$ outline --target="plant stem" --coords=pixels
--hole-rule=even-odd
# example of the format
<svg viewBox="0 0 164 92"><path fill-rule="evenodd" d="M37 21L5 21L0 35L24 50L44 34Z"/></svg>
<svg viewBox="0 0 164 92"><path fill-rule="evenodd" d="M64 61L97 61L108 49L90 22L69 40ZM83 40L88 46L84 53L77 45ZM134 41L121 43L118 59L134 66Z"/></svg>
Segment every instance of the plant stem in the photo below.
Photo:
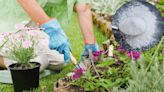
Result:
<svg viewBox="0 0 164 92"><path fill-rule="evenodd" d="M93 58L92 52L93 51L89 50L89 57L92 65L98 77L100 78L100 74L98 72L94 63Z"/></svg>
<svg viewBox="0 0 164 92"><path fill-rule="evenodd" d="M157 54L161 45L162 44L164 40L164 36L163 36L159 44L158 45L156 50L152 57L150 62L148 66L149 67L147 67L145 72L147 72L153 62L153 60Z"/></svg>

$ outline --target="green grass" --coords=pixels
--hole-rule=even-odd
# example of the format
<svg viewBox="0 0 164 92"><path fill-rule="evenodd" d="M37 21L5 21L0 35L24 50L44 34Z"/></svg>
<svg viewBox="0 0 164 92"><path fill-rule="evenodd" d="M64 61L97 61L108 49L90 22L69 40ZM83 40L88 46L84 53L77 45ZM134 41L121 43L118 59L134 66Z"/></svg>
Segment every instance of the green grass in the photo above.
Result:
<svg viewBox="0 0 164 92"><path fill-rule="evenodd" d="M73 55L78 59L76 60L80 60L80 56L83 49L84 43L83 45L83 41L82 34L81 34L79 26L76 15L74 14L70 23L68 27L69 28L64 28L66 31L66 33L70 40L72 48L72 51ZM58 79L63 77L69 72L70 72L73 67L74 66L70 64L59 73L53 74L44 78L40 80L40 87L36 90L33 92L41 92L41 88L42 86L46 86L46 88L47 92L53 92L53 88L54 82ZM96 27L94 27L95 35L97 39L98 44L100 44L107 39ZM0 82L0 92L13 92L13 86L11 85L5 84L1 84Z"/></svg>

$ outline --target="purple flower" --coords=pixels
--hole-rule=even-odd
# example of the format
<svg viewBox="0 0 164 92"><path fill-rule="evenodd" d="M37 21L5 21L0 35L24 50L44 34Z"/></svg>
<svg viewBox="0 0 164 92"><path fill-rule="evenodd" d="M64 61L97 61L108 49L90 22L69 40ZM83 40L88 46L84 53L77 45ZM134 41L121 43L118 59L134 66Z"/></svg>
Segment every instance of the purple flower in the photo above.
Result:
<svg viewBox="0 0 164 92"><path fill-rule="evenodd" d="M160 19L163 21L164 21L164 18Z"/></svg>
<svg viewBox="0 0 164 92"><path fill-rule="evenodd" d="M141 57L141 53L138 51L126 50L122 47L124 46L120 46L116 49L119 51L126 54L129 58L134 59L136 61Z"/></svg>
<svg viewBox="0 0 164 92"><path fill-rule="evenodd" d="M78 79L83 75L87 72L85 72L86 70L82 68L76 68L72 71L74 72L73 78L74 80Z"/></svg>
<svg viewBox="0 0 164 92"><path fill-rule="evenodd" d="M93 53L94 56L98 56L101 55L101 51L97 51Z"/></svg>
<svg viewBox="0 0 164 92"><path fill-rule="evenodd" d="M126 50L122 47L124 46L120 46L116 49L121 52L125 52Z"/></svg>
<svg viewBox="0 0 164 92"><path fill-rule="evenodd" d="M132 51L128 50L130 51L126 51L127 56L130 58L135 60L136 61L141 57L141 53L137 51Z"/></svg>
<svg viewBox="0 0 164 92"><path fill-rule="evenodd" d="M100 55L101 57L101 54L105 51L101 50L99 51L97 51L93 53L93 57L94 61L97 61L99 57Z"/></svg>

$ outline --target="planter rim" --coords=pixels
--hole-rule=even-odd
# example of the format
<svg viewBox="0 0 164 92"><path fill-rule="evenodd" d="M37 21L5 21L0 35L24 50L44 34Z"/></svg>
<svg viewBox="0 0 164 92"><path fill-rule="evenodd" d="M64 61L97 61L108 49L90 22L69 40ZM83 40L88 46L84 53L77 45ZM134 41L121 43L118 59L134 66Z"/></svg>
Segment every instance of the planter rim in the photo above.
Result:
<svg viewBox="0 0 164 92"><path fill-rule="evenodd" d="M10 65L9 64L9 69L12 70L22 71L31 70L35 68L37 68L41 66L41 64L37 62L28 62L31 63L36 63L36 66L29 68L25 69L23 68L21 69L13 68L14 65L19 64L24 64L22 63L14 63Z"/></svg>

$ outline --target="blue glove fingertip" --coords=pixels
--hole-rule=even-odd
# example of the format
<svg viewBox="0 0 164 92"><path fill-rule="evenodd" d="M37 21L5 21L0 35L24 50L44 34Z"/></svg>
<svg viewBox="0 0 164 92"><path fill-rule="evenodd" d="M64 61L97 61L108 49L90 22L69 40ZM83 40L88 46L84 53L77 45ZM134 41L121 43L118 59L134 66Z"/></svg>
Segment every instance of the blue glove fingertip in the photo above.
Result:
<svg viewBox="0 0 164 92"><path fill-rule="evenodd" d="M70 49L71 51L69 41L65 42L67 43L61 44L63 45L58 48L57 47L57 51L59 51L59 53L64 54L64 59L66 64L69 63L70 59Z"/></svg>
<svg viewBox="0 0 164 92"><path fill-rule="evenodd" d="M64 59L66 64L68 64L70 61L70 49L68 48L66 49L65 50L63 54L64 54Z"/></svg>

